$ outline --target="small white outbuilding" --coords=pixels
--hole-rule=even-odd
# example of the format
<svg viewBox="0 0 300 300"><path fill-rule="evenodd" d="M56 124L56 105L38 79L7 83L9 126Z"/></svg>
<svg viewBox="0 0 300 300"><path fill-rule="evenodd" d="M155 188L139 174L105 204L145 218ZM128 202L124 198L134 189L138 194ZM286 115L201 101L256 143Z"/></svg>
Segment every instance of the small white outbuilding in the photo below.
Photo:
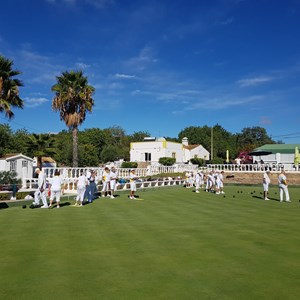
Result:
<svg viewBox="0 0 300 300"><path fill-rule="evenodd" d="M31 178L33 173L33 159L24 155L20 153L16 154L8 154L0 158L0 171L14 171L17 173L17 177L20 178Z"/></svg>

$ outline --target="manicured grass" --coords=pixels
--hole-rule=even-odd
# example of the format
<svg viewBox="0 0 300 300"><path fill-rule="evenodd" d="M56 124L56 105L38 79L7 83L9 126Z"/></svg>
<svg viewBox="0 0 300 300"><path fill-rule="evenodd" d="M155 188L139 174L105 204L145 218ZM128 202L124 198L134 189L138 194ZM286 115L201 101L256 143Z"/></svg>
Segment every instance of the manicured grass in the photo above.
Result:
<svg viewBox="0 0 300 300"><path fill-rule="evenodd" d="M19 206L0 210L0 245L1 249L0 272L0 299L298 299L300 294L300 237L298 233L300 226L300 195L299 188L290 188L292 203L278 203L278 189L272 188L270 194L271 201L262 201L261 187L232 186L225 189L226 197L201 191L198 195L191 189L176 187L137 192L144 200L139 201L129 200L125 194L115 199L98 199L92 204L79 208L65 206L59 209L23 209Z"/></svg>

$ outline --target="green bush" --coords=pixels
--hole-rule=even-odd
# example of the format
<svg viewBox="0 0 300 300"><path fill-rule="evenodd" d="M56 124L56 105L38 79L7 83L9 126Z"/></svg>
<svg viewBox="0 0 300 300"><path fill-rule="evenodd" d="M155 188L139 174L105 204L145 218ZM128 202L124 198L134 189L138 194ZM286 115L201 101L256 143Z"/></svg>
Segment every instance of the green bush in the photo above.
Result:
<svg viewBox="0 0 300 300"><path fill-rule="evenodd" d="M190 161L191 163L196 165L197 164L200 168L200 166L204 166L206 165L206 161L204 159L198 158L194 158L190 159Z"/></svg>
<svg viewBox="0 0 300 300"><path fill-rule="evenodd" d="M162 157L160 158L159 159L159 163L165 166L170 166L175 165L173 164L177 161L176 160L175 158L166 157Z"/></svg>
<svg viewBox="0 0 300 300"><path fill-rule="evenodd" d="M137 162L130 162L124 161L121 166L121 168L137 168L138 164Z"/></svg>
<svg viewBox="0 0 300 300"><path fill-rule="evenodd" d="M3 201L10 200L12 193L10 192L5 193L7 192L3 193L0 193L0 201Z"/></svg>
<svg viewBox="0 0 300 300"><path fill-rule="evenodd" d="M219 157L215 157L214 159L210 161L210 164L224 164L224 159Z"/></svg>
<svg viewBox="0 0 300 300"><path fill-rule="evenodd" d="M21 180L17 178L17 173L13 171L0 171L0 184L16 184L21 183Z"/></svg>

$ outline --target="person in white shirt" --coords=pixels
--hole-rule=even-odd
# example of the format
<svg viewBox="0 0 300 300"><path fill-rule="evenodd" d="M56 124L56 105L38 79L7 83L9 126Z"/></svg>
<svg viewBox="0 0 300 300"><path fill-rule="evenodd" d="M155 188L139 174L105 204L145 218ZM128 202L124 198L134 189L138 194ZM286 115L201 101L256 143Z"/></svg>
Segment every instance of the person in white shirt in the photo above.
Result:
<svg viewBox="0 0 300 300"><path fill-rule="evenodd" d="M204 175L202 171L201 170L199 174L200 176L200 188L203 188L204 184Z"/></svg>
<svg viewBox="0 0 300 300"><path fill-rule="evenodd" d="M270 182L270 178L269 176L270 172L269 170L263 173L263 188L264 200L271 200L268 197L269 186Z"/></svg>
<svg viewBox="0 0 300 300"><path fill-rule="evenodd" d="M102 192L102 197L105 197L105 193L107 193L108 198L110 195L109 196L110 188L110 171L108 167L105 167L102 177L102 185L103 183Z"/></svg>
<svg viewBox="0 0 300 300"><path fill-rule="evenodd" d="M191 174L188 172L186 172L185 177L186 179L185 180L186 188L190 188L191 187L190 184L190 180Z"/></svg>
<svg viewBox="0 0 300 300"><path fill-rule="evenodd" d="M118 176L117 169L116 171L115 167L112 167L110 173L110 186L111 196L110 196L112 199L115 198L114 195L114 193L116 189L116 187Z"/></svg>
<svg viewBox="0 0 300 300"><path fill-rule="evenodd" d="M291 202L290 199L288 188L287 180L284 169L283 171L282 169L278 177L279 190L280 194L280 202L283 202L283 196L285 193L285 201L287 202Z"/></svg>
<svg viewBox="0 0 300 300"><path fill-rule="evenodd" d="M215 180L216 192L216 194L220 194L221 182L221 178L220 173L221 172L217 171L214 176Z"/></svg>
<svg viewBox="0 0 300 300"><path fill-rule="evenodd" d="M188 183L189 187L193 187L194 183L194 175L191 171L189 178L188 179Z"/></svg>
<svg viewBox="0 0 300 300"><path fill-rule="evenodd" d="M132 169L130 175L130 199L137 199L134 196L134 195L136 191L136 181L138 177L136 176L135 171L136 170Z"/></svg>
<svg viewBox="0 0 300 300"><path fill-rule="evenodd" d="M199 193L200 184L201 180L201 177L199 172L197 172L195 176L195 192L198 193Z"/></svg>
<svg viewBox="0 0 300 300"><path fill-rule="evenodd" d="M77 195L75 199L76 200L75 205L75 206L80 205L78 206L82 206L85 194L86 188L87 184L88 186L88 181L86 177L82 171L81 173L77 180L76 179L77 189ZM80 204L77 203L80 201Z"/></svg>
<svg viewBox="0 0 300 300"><path fill-rule="evenodd" d="M49 208L51 208L53 204L53 200L55 199L57 204L56 208L60 208L60 199L63 186L63 179L60 175L60 174L59 170L56 170L54 174L54 176L50 181L50 190L51 192L50 197L50 201Z"/></svg>
<svg viewBox="0 0 300 300"><path fill-rule="evenodd" d="M41 208L48 208L48 204L47 202L45 188L46 190L46 176L43 171L38 168L36 168L35 173L38 174L38 187L34 195L34 201L33 205L36 206L38 206L40 202L40 198L42 199L43 205Z"/></svg>
<svg viewBox="0 0 300 300"><path fill-rule="evenodd" d="M213 187L215 183L213 172L212 171L207 175L206 184L206 190L204 191L208 192L212 192L213 191Z"/></svg>
<svg viewBox="0 0 300 300"><path fill-rule="evenodd" d="M218 187L219 191L221 194L225 194L224 189L224 175L223 177L224 171L220 171L222 172L218 173Z"/></svg>

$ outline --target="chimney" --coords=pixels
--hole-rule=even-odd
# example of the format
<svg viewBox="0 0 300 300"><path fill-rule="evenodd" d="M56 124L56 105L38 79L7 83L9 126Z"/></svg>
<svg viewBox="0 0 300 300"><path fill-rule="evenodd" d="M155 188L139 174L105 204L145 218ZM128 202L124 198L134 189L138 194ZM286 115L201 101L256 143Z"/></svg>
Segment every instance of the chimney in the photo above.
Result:
<svg viewBox="0 0 300 300"><path fill-rule="evenodd" d="M184 146L188 146L188 139L189 138L185 137L182 139L182 143Z"/></svg>

